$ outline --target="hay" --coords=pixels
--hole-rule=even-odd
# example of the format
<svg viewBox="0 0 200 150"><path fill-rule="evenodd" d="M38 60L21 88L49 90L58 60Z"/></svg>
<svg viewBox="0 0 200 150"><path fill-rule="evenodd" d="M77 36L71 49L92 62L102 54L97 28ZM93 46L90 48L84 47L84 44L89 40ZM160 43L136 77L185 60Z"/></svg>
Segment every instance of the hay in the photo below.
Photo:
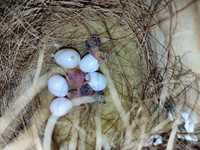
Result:
<svg viewBox="0 0 200 150"><path fill-rule="evenodd" d="M42 138L44 133L44 129L47 119L50 115L48 111L49 104L53 98L48 92L45 87L46 81L51 74L57 72L64 73L64 70L58 68L54 63L51 56L55 51L64 46L69 47L73 47L82 52L84 51L84 42L91 34L95 33L99 35L102 41L102 46L101 50L108 56L108 61L101 69L107 77L108 81L108 87L105 93L105 102L103 103L84 105L73 110L70 114L63 117L57 122L53 137L52 149L75 149L88 150L105 148L106 149L143 149L145 141L151 134L163 134L166 140L164 144L156 148L161 148L165 147L173 125L167 120L165 115L168 111L166 108L166 103L170 105L169 112L173 109L170 99L174 102L177 98L172 91L177 88L171 89L171 81L181 74L184 70L178 71L179 67L175 66L173 54L169 47L164 47L165 55L171 57L158 56L159 52L153 49L152 40L154 37L151 33L152 24L157 22L154 17L163 8L169 7L174 2L163 0L150 2L138 0L131 1L127 0L119 1L115 0L103 1L98 0L90 1L85 0L69 1L62 1L58 0L50 1L26 1L9 2L0 5L0 50L0 66L1 70L0 83L0 112L1 116L0 121L0 131L1 135L0 142L2 148L7 145L7 149L13 149L16 145L21 149L25 148L34 149L41 149ZM157 61L164 62L158 58L164 58L166 62L163 66L159 66ZM27 114L29 114L29 118L21 119ZM32 131L37 134L26 134ZM31 141L36 141L36 144L32 145ZM44 118L38 117L36 116L44 116ZM181 89L179 85L177 90ZM160 110L163 106L164 110Z"/></svg>

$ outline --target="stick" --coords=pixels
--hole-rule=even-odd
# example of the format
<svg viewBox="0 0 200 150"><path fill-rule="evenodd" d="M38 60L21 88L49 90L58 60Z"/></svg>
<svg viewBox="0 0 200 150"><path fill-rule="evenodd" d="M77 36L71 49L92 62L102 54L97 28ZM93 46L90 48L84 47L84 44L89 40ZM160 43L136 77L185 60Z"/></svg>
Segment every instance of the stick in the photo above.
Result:
<svg viewBox="0 0 200 150"><path fill-rule="evenodd" d="M102 71L105 75L107 79L108 83L108 88L110 92L113 102L113 103L115 106L119 114L121 119L123 122L124 127L127 127L129 124L129 117L125 111L121 103L122 100L121 99L112 80L108 69L106 65L102 64L101 71L102 69Z"/></svg>
<svg viewBox="0 0 200 150"><path fill-rule="evenodd" d="M51 115L48 120L45 130L44 136L43 147L44 150L51 150L51 141L54 128L56 123L59 118L59 117Z"/></svg>

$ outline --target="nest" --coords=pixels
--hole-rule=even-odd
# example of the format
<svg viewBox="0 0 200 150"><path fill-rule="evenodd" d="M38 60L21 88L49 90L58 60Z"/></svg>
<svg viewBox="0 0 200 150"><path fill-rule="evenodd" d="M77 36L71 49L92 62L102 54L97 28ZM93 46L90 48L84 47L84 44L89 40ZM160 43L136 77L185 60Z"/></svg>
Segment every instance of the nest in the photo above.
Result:
<svg viewBox="0 0 200 150"><path fill-rule="evenodd" d="M167 103L164 103L162 110L160 107L160 97L162 92L166 69L171 71L169 79L178 79L185 74L192 74L187 70L182 69L181 64L178 58L171 60L167 58L168 63L160 67L156 61L158 53L152 46L152 39L155 37L151 34L151 30L156 24L155 17L162 9L170 6L173 2L164 0L150 2L138 0L131 1L121 0L123 1L111 0L105 1L97 0L89 1L85 0L63 1L59 0L29 1L21 1L12 2L11 0L6 2L0 2L0 15L1 19L0 28L0 66L1 70L0 85L0 92L1 102L0 107L1 121L6 122L1 127L1 138L0 143L3 148L7 145L16 149L40 149L45 125L49 115L48 107L53 98L42 83L46 83L47 77L56 72L62 72L52 59L51 55L62 46L75 48L81 52L85 50L85 40L89 38L91 34L96 34L101 38L102 42L101 51L108 55L108 60L105 68L102 69L109 79L109 87L106 91L104 97L104 102L82 106L73 110L70 114L60 119L56 126L53 136L53 141L52 145L53 149L100 149L98 144L99 140L105 145L109 146L113 149L165 149L172 127L172 122L166 119L166 112L172 112L178 97L172 94L167 97ZM152 145L145 147L145 140L154 134L163 134L165 140L163 144L155 147ZM183 145L188 143L179 140L176 145L177 149ZM165 50L165 55L172 55L171 49L167 47ZM171 90L178 89L182 89L177 83ZM194 147L191 143L189 146Z"/></svg>

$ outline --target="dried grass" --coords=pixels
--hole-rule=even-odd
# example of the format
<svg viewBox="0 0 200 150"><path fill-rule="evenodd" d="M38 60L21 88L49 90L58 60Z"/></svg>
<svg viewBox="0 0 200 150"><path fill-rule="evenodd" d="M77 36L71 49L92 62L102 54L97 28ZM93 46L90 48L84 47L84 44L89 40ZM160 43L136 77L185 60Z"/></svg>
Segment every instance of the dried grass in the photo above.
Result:
<svg viewBox="0 0 200 150"><path fill-rule="evenodd" d="M103 146L106 150L113 149L124 149L122 150L135 149L142 150L146 139L153 134L162 134L165 139L165 143L155 148L160 149L165 149L170 132L173 127L166 118L165 114L173 111L174 106L172 104L180 101L179 98L186 93L186 85L179 79L188 72L183 69L178 59L174 58L172 49L170 46L170 40L168 47L164 47L166 59L166 63L159 67L157 61L157 51L153 49L151 41L154 37L151 33L152 25L157 24L156 16L163 8L170 8L173 4L172 0L163 0L150 2L138 0L116 0L102 1L98 0L90 1L85 0L69 1L62 1L58 0L50 1L43 0L29 1L17 1L13 3L9 0L0 6L0 67L1 71L0 82L0 95L1 99L0 108L0 123L1 147L7 145L8 149L41 149L41 141L44 131L45 122L49 116L49 113L42 113L47 111L49 104L53 97L47 91L45 87L48 77L54 73L58 72L63 73L63 70L57 68L51 58L51 54L61 47L64 46L74 47L80 51L84 51L84 41L93 33L97 33L101 38L103 43L102 50L107 53L109 49L112 49L107 64L101 68L108 80L108 89L105 95L105 104L95 104L78 107L58 122L53 137L53 149L76 149L85 150L95 149L99 150ZM168 147L179 147L174 144L175 133L172 129L172 133L169 142ZM42 121L34 115L40 110L39 116L44 116ZM18 118L23 117L28 113L31 117L23 120ZM160 102L164 109L160 110ZM35 109L26 108L29 103L30 107ZM30 142L34 139L36 144ZM33 134L27 134L31 130Z"/></svg>

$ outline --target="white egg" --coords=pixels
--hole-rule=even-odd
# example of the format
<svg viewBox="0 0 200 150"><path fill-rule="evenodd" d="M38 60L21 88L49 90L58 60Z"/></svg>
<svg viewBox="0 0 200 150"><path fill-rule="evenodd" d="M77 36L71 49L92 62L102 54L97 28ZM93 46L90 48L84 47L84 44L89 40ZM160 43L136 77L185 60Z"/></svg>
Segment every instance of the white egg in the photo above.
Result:
<svg viewBox="0 0 200 150"><path fill-rule="evenodd" d="M62 49L55 53L54 58L56 63L62 67L66 69L70 69L74 68L78 66L80 62L80 55L76 50L70 49Z"/></svg>
<svg viewBox="0 0 200 150"><path fill-rule="evenodd" d="M88 80L88 83L93 90L96 91L101 91L105 89L106 87L107 81L104 75L100 73L96 72L90 72L92 73L88 73L86 77L86 80Z"/></svg>
<svg viewBox="0 0 200 150"><path fill-rule="evenodd" d="M55 96L59 97L63 97L67 95L68 93L69 87L67 82L64 77L63 77L60 75L54 75L50 77L48 81L48 89L50 92L51 93Z"/></svg>
<svg viewBox="0 0 200 150"><path fill-rule="evenodd" d="M90 54L88 54L84 56L80 62L80 69L84 72L93 72L98 70L99 66L98 60L93 56Z"/></svg>
<svg viewBox="0 0 200 150"><path fill-rule="evenodd" d="M66 114L72 109L73 105L71 101L69 99L65 98L57 98L55 99L54 99L50 105L50 110L53 115L59 117L64 116Z"/></svg>

